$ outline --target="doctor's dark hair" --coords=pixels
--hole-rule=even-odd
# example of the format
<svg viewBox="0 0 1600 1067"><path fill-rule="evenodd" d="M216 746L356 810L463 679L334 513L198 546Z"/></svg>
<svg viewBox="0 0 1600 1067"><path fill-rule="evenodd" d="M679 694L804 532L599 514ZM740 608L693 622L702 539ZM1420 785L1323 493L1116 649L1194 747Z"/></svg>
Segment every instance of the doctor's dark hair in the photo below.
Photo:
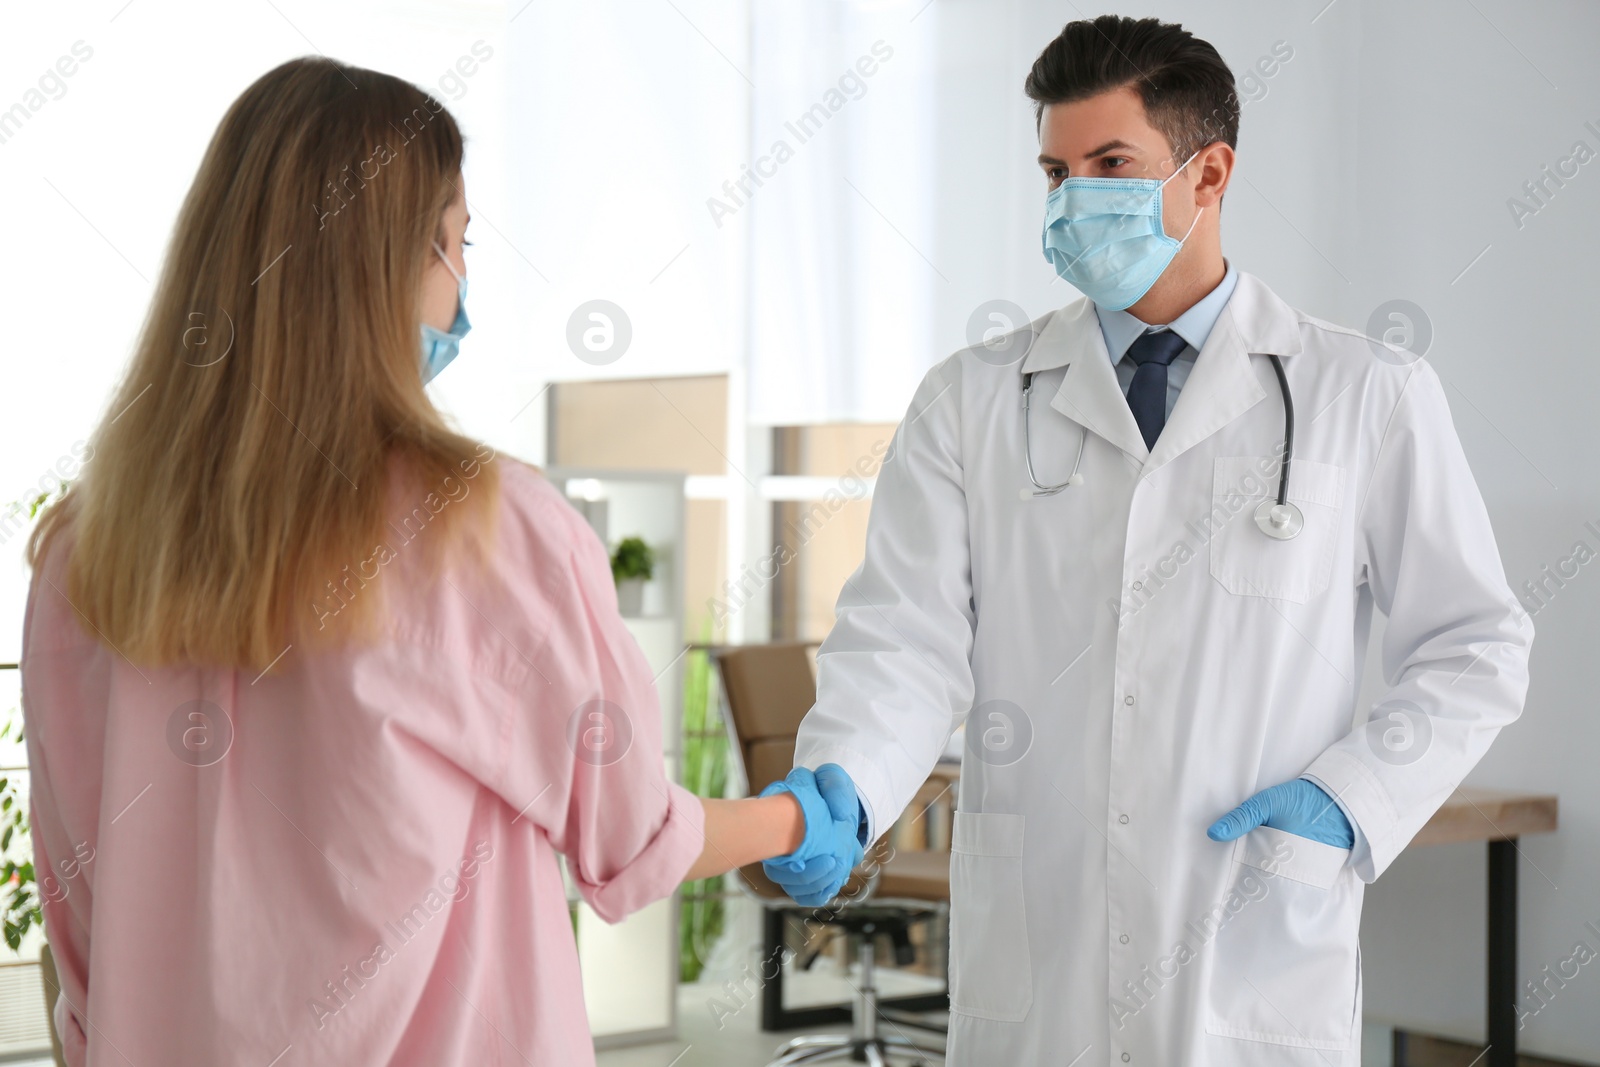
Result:
<svg viewBox="0 0 1600 1067"><path fill-rule="evenodd" d="M312 55L284 62L249 85L221 118L180 209L131 362L92 439L92 460L64 495L44 513L29 543L29 561L37 568L58 540L67 554L65 593L92 629L135 663L270 667L287 645L376 634L382 589L357 572L395 538L389 521L423 514L429 535L417 549L428 563L447 543L475 550L497 484L494 465L463 467L481 457L476 442L455 431L428 398L421 379L420 298L445 210L460 199L464 139L444 105L401 78ZM433 507L465 473L480 491L442 512Z"/></svg>
<svg viewBox="0 0 1600 1067"><path fill-rule="evenodd" d="M1208 144L1221 140L1235 149L1241 109L1232 72L1215 48L1177 24L1103 14L1095 19L1071 21L1037 58L1026 80L1025 93L1035 102L1036 126L1046 105L1073 102L1126 86L1138 91L1150 124L1167 137L1176 163Z"/></svg>

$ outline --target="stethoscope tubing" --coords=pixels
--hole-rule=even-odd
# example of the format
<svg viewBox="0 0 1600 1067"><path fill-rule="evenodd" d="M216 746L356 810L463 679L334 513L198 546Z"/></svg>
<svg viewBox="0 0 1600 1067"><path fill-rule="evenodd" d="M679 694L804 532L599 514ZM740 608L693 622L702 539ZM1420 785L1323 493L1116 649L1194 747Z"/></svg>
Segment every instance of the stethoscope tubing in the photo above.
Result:
<svg viewBox="0 0 1600 1067"><path fill-rule="evenodd" d="M1294 410L1291 391L1288 384L1286 374L1278 355L1274 353L1267 353L1277 377L1284 406L1284 444L1280 472L1280 482L1277 497L1277 504L1281 506L1287 503L1287 492L1294 437Z"/></svg>
<svg viewBox="0 0 1600 1067"><path fill-rule="evenodd" d="M1031 457L1031 394L1034 372L1023 372L1022 377L1025 448L1025 459L1028 475L1039 495L1053 495L1072 485L1078 475L1086 442L1087 430L1080 426L1080 445L1071 475L1067 481L1051 486L1044 485L1037 479ZM1292 396L1285 371L1277 354L1267 353L1277 378L1284 407L1284 441L1276 503L1281 506L1286 504L1294 437L1294 410Z"/></svg>
<svg viewBox="0 0 1600 1067"><path fill-rule="evenodd" d="M1073 484L1073 479L1077 477L1086 443L1087 429L1080 426L1080 443L1073 469L1067 480L1054 486L1046 486L1040 483L1035 474L1031 458L1031 436L1030 403L1033 372L1023 372L1023 402L1025 445L1025 460L1030 480L1041 495L1053 495Z"/></svg>

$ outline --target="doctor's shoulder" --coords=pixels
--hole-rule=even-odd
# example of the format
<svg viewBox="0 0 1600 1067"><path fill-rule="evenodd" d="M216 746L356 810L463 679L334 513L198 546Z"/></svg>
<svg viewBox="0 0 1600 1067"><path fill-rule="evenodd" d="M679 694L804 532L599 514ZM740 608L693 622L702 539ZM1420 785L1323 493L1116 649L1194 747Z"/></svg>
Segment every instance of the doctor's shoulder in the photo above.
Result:
<svg viewBox="0 0 1600 1067"><path fill-rule="evenodd" d="M1319 318L1295 308L1303 348L1299 358L1309 356L1319 373L1341 381L1339 388L1360 386L1367 399L1390 411L1411 382L1419 377L1430 384L1437 383L1437 373L1424 355L1429 338L1418 340L1409 323L1398 323L1394 329L1413 347Z"/></svg>
<svg viewBox="0 0 1600 1067"><path fill-rule="evenodd" d="M1295 308L1294 313L1298 321L1302 343L1306 348L1320 351L1330 358L1355 364L1372 364L1383 373L1385 368L1400 372L1397 377L1404 379L1408 367L1424 362L1423 352L1415 350L1420 347L1425 351L1427 338L1418 346L1412 325L1396 318L1394 325L1408 344L1402 344L1382 336L1332 322Z"/></svg>
<svg viewBox="0 0 1600 1067"><path fill-rule="evenodd" d="M1051 321L1063 312L1056 308L1031 321L1025 321L1022 309L1006 301L996 300L982 306L970 317L967 328L968 344L931 367L918 392L932 385L935 391L956 384L974 389L1003 388L1013 393L1017 390L1024 366Z"/></svg>
<svg viewBox="0 0 1600 1067"><path fill-rule="evenodd" d="M956 360L976 370L991 369L1016 374L1052 319L1061 313L1061 309L1053 309L1031 321L1026 321L1023 308L1004 300L992 300L974 311L967 323L967 346L954 352L945 362Z"/></svg>
<svg viewBox="0 0 1600 1067"><path fill-rule="evenodd" d="M896 431L896 441L912 430L920 441L966 439L964 428L982 435L986 426L1020 413L1019 399L1024 367L1046 327L1060 311L1054 310L1029 322L1021 308L1003 299L985 303L970 316L967 328L969 344L932 364L917 385Z"/></svg>

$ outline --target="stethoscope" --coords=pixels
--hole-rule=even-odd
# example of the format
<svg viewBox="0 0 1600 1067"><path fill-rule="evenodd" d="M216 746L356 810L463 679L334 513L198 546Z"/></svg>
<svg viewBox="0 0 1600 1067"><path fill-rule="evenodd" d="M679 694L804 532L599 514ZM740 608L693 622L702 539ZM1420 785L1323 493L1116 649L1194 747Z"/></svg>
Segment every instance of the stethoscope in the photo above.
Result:
<svg viewBox="0 0 1600 1067"><path fill-rule="evenodd" d="M1267 353L1277 377L1284 406L1284 440L1277 496L1263 501L1254 512L1256 525L1268 536L1280 540L1291 540L1301 532L1304 522L1300 509L1286 498L1294 433L1294 417L1292 397L1281 361L1276 354ZM1030 404L1034 372L1023 372L1022 379L1025 448L1025 459L1029 478L1035 489L1022 491L1023 498L1055 495L1070 486L1082 486L1085 480L1079 469L1087 439L1087 428L1080 425L1080 443L1073 469L1067 480L1047 487L1038 480L1031 460L1031 437Z"/></svg>

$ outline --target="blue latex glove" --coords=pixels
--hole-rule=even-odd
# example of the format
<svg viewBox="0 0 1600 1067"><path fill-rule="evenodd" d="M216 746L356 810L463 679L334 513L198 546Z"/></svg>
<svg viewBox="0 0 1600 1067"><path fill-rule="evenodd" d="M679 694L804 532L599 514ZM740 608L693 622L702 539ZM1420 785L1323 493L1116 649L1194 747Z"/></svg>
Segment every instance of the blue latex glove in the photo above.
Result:
<svg viewBox="0 0 1600 1067"><path fill-rule="evenodd" d="M1218 820L1208 829L1207 836L1214 841L1230 841L1263 824L1301 837L1346 849L1354 847L1354 831L1349 821L1331 796L1317 784L1307 779L1298 778L1258 792Z"/></svg>
<svg viewBox="0 0 1600 1067"><path fill-rule="evenodd" d="M797 766L784 780L770 784L758 794L763 797L783 792L791 793L800 803L805 821L805 836L800 846L792 853L765 861L762 866L766 876L786 891L797 903L807 906L823 906L835 897L863 856L863 848L858 836L861 814L859 798L848 774L838 764L824 764L815 771Z"/></svg>

